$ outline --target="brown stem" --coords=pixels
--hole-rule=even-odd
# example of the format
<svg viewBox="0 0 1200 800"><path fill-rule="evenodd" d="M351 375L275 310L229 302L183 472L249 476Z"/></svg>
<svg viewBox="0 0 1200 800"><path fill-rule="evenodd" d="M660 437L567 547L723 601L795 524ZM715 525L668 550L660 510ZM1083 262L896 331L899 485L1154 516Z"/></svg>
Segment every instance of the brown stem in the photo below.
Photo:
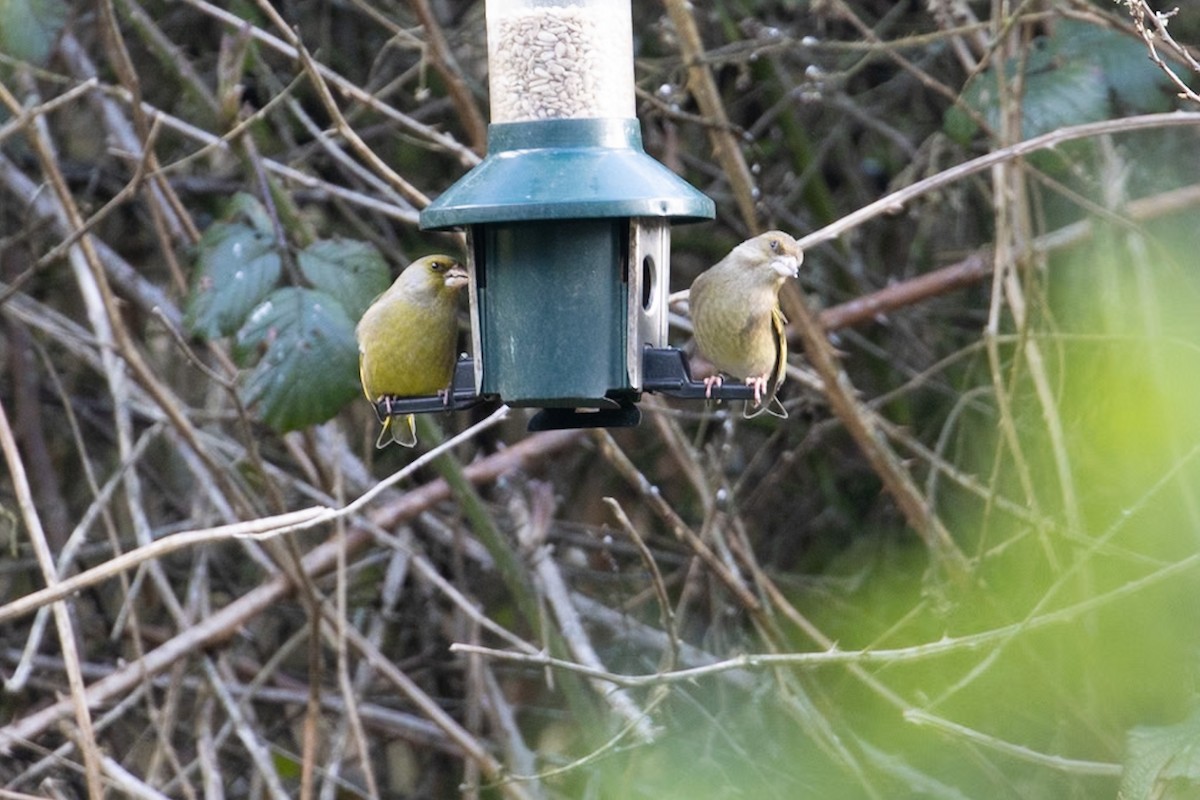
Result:
<svg viewBox="0 0 1200 800"><path fill-rule="evenodd" d="M825 309L818 315L818 322L821 328L828 331L854 326L876 319L883 314L978 282L992 273L992 263L988 251L980 251L957 263L884 288L842 304Z"/></svg>
<svg viewBox="0 0 1200 800"><path fill-rule="evenodd" d="M794 322L804 346L808 359L822 381L826 398L832 410L841 421L893 498L907 522L920 536L936 561L955 579L966 578L968 564L939 518L926 501L899 458L890 448L883 433L875 423L873 415L857 398L856 390L835 357L833 350L815 316L802 304Z"/></svg>
<svg viewBox="0 0 1200 800"><path fill-rule="evenodd" d="M990 249L981 249L958 262L821 311L817 320L824 330L832 331L867 323L881 315L978 282L990 276L993 270L993 257ZM1112 215L1117 222L1140 222L1173 213L1200 204L1200 185L1192 185L1132 201L1127 204L1119 217ZM1084 220L1037 237L1030 248L1036 252L1047 253L1077 244L1092 235L1093 225L1090 220ZM789 329L789 340L798 340L794 329Z"/></svg>
<svg viewBox="0 0 1200 800"><path fill-rule="evenodd" d="M410 4L425 30L429 58L432 65L445 82L447 91L458 112L458 118L463 127L471 147L478 155L486 154L487 138L487 126L476 102L456 63L440 26L428 0L410 0Z"/></svg>
<svg viewBox="0 0 1200 800"><path fill-rule="evenodd" d="M679 46L688 74L688 88L694 97L708 123L708 135L717 159L730 183L742 220L751 235L761 232L756 213L754 182L731 126L719 91L710 69L704 59L704 48L693 14L693 4L687 0L665 0L665 6L678 35Z"/></svg>

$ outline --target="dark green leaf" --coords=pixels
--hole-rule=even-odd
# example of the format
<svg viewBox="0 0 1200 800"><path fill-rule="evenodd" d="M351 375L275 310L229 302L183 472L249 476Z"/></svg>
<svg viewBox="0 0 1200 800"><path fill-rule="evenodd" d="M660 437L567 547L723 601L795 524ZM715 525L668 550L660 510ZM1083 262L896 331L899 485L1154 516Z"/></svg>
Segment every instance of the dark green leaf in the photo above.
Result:
<svg viewBox="0 0 1200 800"><path fill-rule="evenodd" d="M1133 113L1167 112L1172 106L1173 89L1168 77L1155 65L1151 62L1144 45L1125 37L1111 32L1112 41L1097 47L1094 55L1108 83L1110 89L1123 109Z"/></svg>
<svg viewBox="0 0 1200 800"><path fill-rule="evenodd" d="M1022 104L1022 138L1029 138L1061 127L1104 119L1110 110L1107 86L1098 67L1084 62L1060 64L1026 74ZM999 90L995 73L989 70L977 78L963 95L964 104L979 113L993 130L998 129L1000 111ZM960 141L974 135L977 127L960 109L953 109L947 114L946 131ZM1009 74L1010 87L1016 76Z"/></svg>
<svg viewBox="0 0 1200 800"><path fill-rule="evenodd" d="M0 52L18 60L40 65L45 63L58 36L66 21L68 6L63 0L0 0Z"/></svg>
<svg viewBox="0 0 1200 800"><path fill-rule="evenodd" d="M321 422L331 417L360 391L357 374L357 346L354 333L354 322L331 295L317 290L287 287L275 291L255 309L236 337L234 352L240 363L246 363L258 355L258 361L245 379L242 389L244 403L255 407L263 420L277 430L286 431Z"/></svg>
<svg viewBox="0 0 1200 800"><path fill-rule="evenodd" d="M389 279L388 266L381 253L370 243L354 240L335 239L316 241L299 254L298 261L301 272L314 286L336 298L352 319L359 319L373 300L388 287Z"/></svg>
<svg viewBox="0 0 1200 800"><path fill-rule="evenodd" d="M1024 68L1023 123L1022 138L1028 138L1062 127L1111 118L1127 111L1140 113L1165 110L1170 106L1168 80L1149 59L1142 43L1118 32L1081 21L1067 19L1056 22L1052 35L1040 37L1021 59L1010 60L1004 67L1009 84L1017 79L1017 66ZM977 77L962 95L963 103L980 114L995 129L999 118L998 89L995 70L988 70ZM976 133L977 128L962 110L953 107L946 115L945 130L955 138L964 142Z"/></svg>
<svg viewBox="0 0 1200 800"><path fill-rule="evenodd" d="M253 196L239 191L231 198L225 210L225 220L232 222L240 220L257 230L265 234L272 233L273 227L269 215L261 203Z"/></svg>
<svg viewBox="0 0 1200 800"><path fill-rule="evenodd" d="M968 143L980 128L963 109L956 105L950 107L945 113L943 123L943 129L948 136L958 142L964 144ZM961 101L969 107L974 109L974 105L965 93Z"/></svg>
<svg viewBox="0 0 1200 800"><path fill-rule="evenodd" d="M1101 69L1092 63L1063 63L1056 68L1027 75L1023 105L1022 138L1030 138L1063 127L1101 120L1109 116L1111 110L1106 82Z"/></svg>
<svg viewBox="0 0 1200 800"><path fill-rule="evenodd" d="M1200 796L1200 712L1194 711L1190 716L1178 724L1167 726L1139 726L1130 731L1127 738L1126 761L1118 796L1120 800L1179 800Z"/></svg>
<svg viewBox="0 0 1200 800"><path fill-rule="evenodd" d="M192 334L208 339L232 334L242 326L250 312L278 282L281 270L281 260L269 225L264 229L253 208L242 203L234 210L251 221L216 222L207 229L198 245L198 257L192 288L187 301L184 324Z"/></svg>

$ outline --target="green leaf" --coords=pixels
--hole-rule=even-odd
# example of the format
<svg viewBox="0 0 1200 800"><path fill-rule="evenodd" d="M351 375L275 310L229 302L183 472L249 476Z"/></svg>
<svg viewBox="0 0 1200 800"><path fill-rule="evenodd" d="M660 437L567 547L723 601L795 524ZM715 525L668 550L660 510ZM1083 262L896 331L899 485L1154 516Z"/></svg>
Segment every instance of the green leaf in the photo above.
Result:
<svg viewBox="0 0 1200 800"><path fill-rule="evenodd" d="M1179 800L1200 796L1200 711L1193 711L1183 722L1168 726L1138 726L1131 730L1127 737L1126 763L1118 794L1119 800Z"/></svg>
<svg viewBox="0 0 1200 800"><path fill-rule="evenodd" d="M253 312L235 339L234 355L243 365L259 355L257 363L244 380L242 392L244 402L256 409L263 420L277 430L286 431L321 422L331 417L360 391L357 372L357 345L354 332L355 323L332 295L312 289L285 287L272 292Z"/></svg>
<svg viewBox="0 0 1200 800"><path fill-rule="evenodd" d="M243 220L216 222L207 229L197 246L198 254L192 288L186 304L184 324L191 334L210 339L232 334L244 324L251 310L274 288L280 277L281 259L265 213L254 200L243 197L234 200L233 209Z"/></svg>
<svg viewBox="0 0 1200 800"><path fill-rule="evenodd" d="M1101 71L1091 63L1078 62L1048 65L1039 71L1027 70L1022 101L1022 140L1062 127L1105 119L1110 111L1108 90ZM995 71L987 71L978 77L963 94L963 103L979 113L994 131L998 128L1002 102ZM976 133L977 127L960 109L954 108L947 115L946 132L962 142ZM1009 87L1013 86L1016 77L1010 64L1007 76ZM1045 60L1031 56L1029 67Z"/></svg>
<svg viewBox="0 0 1200 800"><path fill-rule="evenodd" d="M231 222L240 221L264 233L273 233L273 226L269 214L260 201L252 195L242 192L233 195L225 209L225 219Z"/></svg>
<svg viewBox="0 0 1200 800"><path fill-rule="evenodd" d="M1172 85L1167 77L1151 60L1144 42L1114 30L1078 20L1065 19L1058 22L1053 40L1058 57L1070 61L1086 61L1098 69L1108 91L1124 110L1134 113L1145 113L1168 110L1171 106Z"/></svg>
<svg viewBox="0 0 1200 800"><path fill-rule="evenodd" d="M1025 83L1022 100L1023 138L1029 138L1062 127L1111 118L1125 112L1142 113L1165 110L1170 107L1170 88L1167 77L1149 60L1142 42L1112 30L1077 20L1057 20L1052 35L1037 38L1023 58L1010 60L1004 67L1010 87L1015 83L1018 65L1023 67ZM994 129L998 123L1000 103L995 69L979 74L963 93L962 100L967 107L977 111ZM952 108L946 114L945 131L957 140L966 141L977 132L977 127L960 108Z"/></svg>
<svg viewBox="0 0 1200 800"><path fill-rule="evenodd" d="M1056 68L1027 76L1023 104L1022 138L1031 138L1063 127L1102 120L1110 115L1111 109L1107 86L1101 70L1092 63L1063 63Z"/></svg>
<svg viewBox="0 0 1200 800"><path fill-rule="evenodd" d="M42 66L48 60L52 47L65 24L69 6L62 0L0 0L0 52L15 59Z"/></svg>
<svg viewBox="0 0 1200 800"><path fill-rule="evenodd" d="M379 250L369 243L355 240L334 239L316 241L298 255L299 267L305 278L318 289L332 295L343 307L351 319L359 319L373 300L388 287L389 273L387 264Z"/></svg>

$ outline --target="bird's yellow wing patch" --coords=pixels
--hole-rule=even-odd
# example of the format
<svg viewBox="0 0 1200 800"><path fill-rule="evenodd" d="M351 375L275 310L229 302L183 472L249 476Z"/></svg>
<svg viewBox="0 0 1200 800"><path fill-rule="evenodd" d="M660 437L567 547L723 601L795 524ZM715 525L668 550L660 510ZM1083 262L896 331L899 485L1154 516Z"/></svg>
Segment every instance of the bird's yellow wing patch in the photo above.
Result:
<svg viewBox="0 0 1200 800"><path fill-rule="evenodd" d="M772 397L786 376L787 359L787 350L786 327L787 321L780 308L776 306L772 311L771 321L773 338L775 346L775 362L772 374L772 384L771 391Z"/></svg>
<svg viewBox="0 0 1200 800"><path fill-rule="evenodd" d="M752 418L764 412L783 419L788 417L787 411L777 396L778 391L786 376L787 360L786 320L781 310L776 306L771 313L771 330L775 353L775 358L765 399L761 406L751 412L749 400L742 415L748 418Z"/></svg>

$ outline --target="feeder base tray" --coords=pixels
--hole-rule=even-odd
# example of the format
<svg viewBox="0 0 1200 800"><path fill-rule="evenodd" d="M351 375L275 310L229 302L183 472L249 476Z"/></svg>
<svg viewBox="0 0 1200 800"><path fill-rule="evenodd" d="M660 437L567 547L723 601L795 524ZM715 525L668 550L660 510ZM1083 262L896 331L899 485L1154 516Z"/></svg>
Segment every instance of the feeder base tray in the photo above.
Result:
<svg viewBox="0 0 1200 800"><path fill-rule="evenodd" d="M643 390L687 400L753 400L753 388L742 383L731 382L709 388L703 382L693 378L685 354L676 347L646 348L643 352ZM457 362L450 390L443 396L389 398L376 403L374 410L381 421L390 416L465 410L487 401L501 399L493 395L478 395L475 390L473 359L464 357ZM543 408L532 417L528 427L530 431L600 427L632 427L640 424L641 414L635 402L637 394L631 392L628 396L604 399L611 406L603 408Z"/></svg>

